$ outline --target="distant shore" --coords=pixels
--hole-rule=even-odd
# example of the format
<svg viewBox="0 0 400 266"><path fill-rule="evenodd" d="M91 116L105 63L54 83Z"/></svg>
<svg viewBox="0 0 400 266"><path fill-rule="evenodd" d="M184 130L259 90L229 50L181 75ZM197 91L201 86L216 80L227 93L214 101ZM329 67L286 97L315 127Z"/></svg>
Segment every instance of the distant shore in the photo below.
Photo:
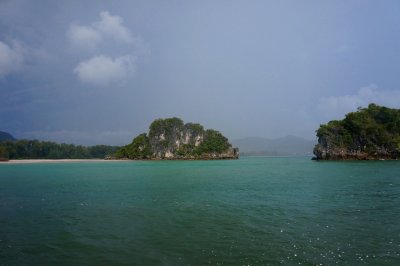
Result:
<svg viewBox="0 0 400 266"><path fill-rule="evenodd" d="M56 163L83 162L104 162L121 161L125 161L123 160L114 160L94 159L21 159L19 160L12 160L1 162L0 163L1 164L22 164L41 163Z"/></svg>
<svg viewBox="0 0 400 266"><path fill-rule="evenodd" d="M190 158L191 159L185 158L168 158L160 159L156 158L148 159L133 159L135 160L124 158L120 158L122 159L16 159L5 161L0 161L0 165L3 164L26 164L49 163L65 163L88 162L121 162L144 161L193 161L197 160L202 161L207 160L205 161L216 160L227 160L238 159L236 158L196 158L198 159Z"/></svg>

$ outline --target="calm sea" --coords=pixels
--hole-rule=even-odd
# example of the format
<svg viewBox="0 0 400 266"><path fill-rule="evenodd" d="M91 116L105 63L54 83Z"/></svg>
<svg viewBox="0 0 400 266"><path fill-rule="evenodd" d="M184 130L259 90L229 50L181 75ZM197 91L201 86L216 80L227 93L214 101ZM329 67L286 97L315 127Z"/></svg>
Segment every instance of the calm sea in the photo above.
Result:
<svg viewBox="0 0 400 266"><path fill-rule="evenodd" d="M84 162L76 163L0 164L0 265L197 265L201 264L224 265L400 265L400 161L360 162L315 162L307 158L287 158L249 157L231 161Z"/></svg>

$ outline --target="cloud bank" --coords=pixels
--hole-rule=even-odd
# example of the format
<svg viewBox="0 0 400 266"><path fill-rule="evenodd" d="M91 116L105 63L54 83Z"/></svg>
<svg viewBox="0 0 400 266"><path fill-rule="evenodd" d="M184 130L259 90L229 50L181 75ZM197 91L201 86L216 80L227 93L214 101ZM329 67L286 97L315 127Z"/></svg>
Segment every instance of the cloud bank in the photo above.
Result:
<svg viewBox="0 0 400 266"><path fill-rule="evenodd" d="M320 99L318 106L318 110L323 116L332 118L333 119L338 119L343 117L346 113L354 111L359 107L367 107L369 103L374 103L376 104L394 108L400 108L400 90L381 90L374 84L370 84L369 86L363 87L358 90L356 94L333 97L333 96Z"/></svg>
<svg viewBox="0 0 400 266"><path fill-rule="evenodd" d="M120 82L131 76L135 73L136 67L136 57L131 55L127 55L123 56L113 59L107 56L102 55L96 56L86 61L81 62L73 71L78 75L79 80L87 84L104 86L114 82Z"/></svg>
<svg viewBox="0 0 400 266"><path fill-rule="evenodd" d="M101 54L79 62L73 71L81 82L91 85L98 86L104 86L113 83L122 83L128 78L133 76L136 70L137 57L134 52L137 44L140 44L141 40L139 37L135 38L127 27L123 26L123 20L120 16L112 15L109 12L105 11L99 14L101 20L93 22L89 25L81 25L71 24L67 33L67 37L71 45L81 51L93 53L95 50ZM103 43L122 46L128 49L134 54L128 54L115 57L111 57L99 51Z"/></svg>
<svg viewBox="0 0 400 266"><path fill-rule="evenodd" d="M24 49L20 43L14 40L11 42L11 46L1 41L0 42L0 78L1 78L11 73L19 70L22 68L24 61L24 56L25 52Z"/></svg>
<svg viewBox="0 0 400 266"><path fill-rule="evenodd" d="M81 25L71 24L67 33L67 37L70 43L73 47L88 50L97 48L101 43L108 40L112 40L118 43L127 44L131 44L135 43L135 39L128 28L123 25L123 19L120 17L111 15L109 12L105 11L100 13L100 21L93 22L89 25Z"/></svg>

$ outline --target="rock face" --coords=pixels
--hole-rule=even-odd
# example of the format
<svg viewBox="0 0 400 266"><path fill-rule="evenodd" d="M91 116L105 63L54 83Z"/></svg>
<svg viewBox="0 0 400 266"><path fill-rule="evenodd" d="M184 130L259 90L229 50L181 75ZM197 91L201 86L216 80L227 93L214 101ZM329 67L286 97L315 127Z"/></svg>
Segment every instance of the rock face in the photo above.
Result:
<svg viewBox="0 0 400 266"><path fill-rule="evenodd" d="M387 108L373 104L369 104L368 108L359 108L357 112L353 112L346 115L345 119L338 121L331 121L327 124L321 126L317 131L318 143L314 149L315 159L320 160L367 160L396 159L400 158L400 110Z"/></svg>
<svg viewBox="0 0 400 266"><path fill-rule="evenodd" d="M220 132L213 130L206 130L199 124L187 123L186 125L180 118L168 118L166 119L157 119L150 125L149 134L144 133L138 136L128 145L121 148L116 154L116 158L143 159L179 159L183 160L198 159L237 159L239 155L238 149L232 148L227 138L223 136Z"/></svg>

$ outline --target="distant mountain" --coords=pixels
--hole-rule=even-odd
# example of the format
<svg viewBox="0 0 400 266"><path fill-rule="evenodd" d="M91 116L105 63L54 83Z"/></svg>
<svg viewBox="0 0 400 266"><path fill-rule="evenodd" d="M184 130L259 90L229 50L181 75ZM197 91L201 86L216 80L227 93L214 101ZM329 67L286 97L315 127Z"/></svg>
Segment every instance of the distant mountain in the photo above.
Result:
<svg viewBox="0 0 400 266"><path fill-rule="evenodd" d="M15 140L16 140L12 135L6 132L0 131L0 141Z"/></svg>
<svg viewBox="0 0 400 266"><path fill-rule="evenodd" d="M241 155L254 155L277 156L288 156L290 155L295 156L312 155L313 148L317 142L315 141L308 140L295 136L289 135L282 138L272 139L257 137L250 137L241 139L233 140L232 143L235 147L238 147Z"/></svg>

